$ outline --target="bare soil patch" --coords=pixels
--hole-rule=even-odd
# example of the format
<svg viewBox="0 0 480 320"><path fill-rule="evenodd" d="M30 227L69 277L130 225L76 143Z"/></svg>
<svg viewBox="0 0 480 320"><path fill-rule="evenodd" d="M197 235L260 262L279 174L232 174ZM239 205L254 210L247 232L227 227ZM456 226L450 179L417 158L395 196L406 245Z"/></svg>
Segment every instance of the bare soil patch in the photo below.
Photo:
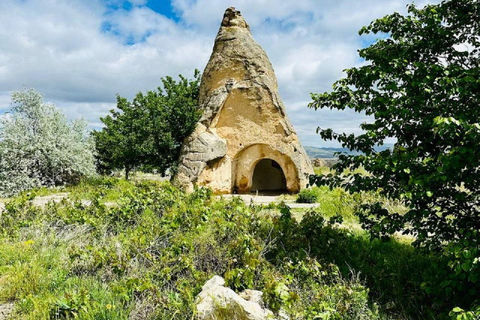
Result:
<svg viewBox="0 0 480 320"><path fill-rule="evenodd" d="M296 203L294 198L290 199L284 195L273 195L263 194L265 195L259 194L260 195L252 194L228 194L220 196L226 199L237 198L241 199L247 204L252 203L258 205L267 205L271 203L275 203L277 204L283 201L291 208L314 208L320 205L317 203Z"/></svg>

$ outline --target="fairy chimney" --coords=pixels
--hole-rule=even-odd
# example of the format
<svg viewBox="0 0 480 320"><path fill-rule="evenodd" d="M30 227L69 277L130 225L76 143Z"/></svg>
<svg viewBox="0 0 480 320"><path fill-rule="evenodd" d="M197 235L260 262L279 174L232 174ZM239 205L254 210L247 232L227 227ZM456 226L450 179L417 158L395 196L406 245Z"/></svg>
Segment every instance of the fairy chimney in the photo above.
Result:
<svg viewBox="0 0 480 320"><path fill-rule="evenodd" d="M179 167L174 181L188 190L192 190L194 185L210 187L215 193L246 193L260 191L281 191L296 193L307 185L309 176L313 171L310 161L289 120L278 92L277 81L271 64L265 52L253 38L249 26L239 11L232 7L226 10L214 44L213 52L201 79L199 104L203 114L193 133L184 142L181 152Z"/></svg>

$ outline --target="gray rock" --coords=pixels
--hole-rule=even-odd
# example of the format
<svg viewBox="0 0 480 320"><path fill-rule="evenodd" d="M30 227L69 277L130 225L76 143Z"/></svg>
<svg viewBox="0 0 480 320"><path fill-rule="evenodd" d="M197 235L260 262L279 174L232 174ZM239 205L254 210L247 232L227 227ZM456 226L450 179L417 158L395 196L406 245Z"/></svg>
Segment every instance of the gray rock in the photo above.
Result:
<svg viewBox="0 0 480 320"><path fill-rule="evenodd" d="M12 314L13 314L14 308L14 304L12 303L7 303L3 304L0 304L0 320L4 320L9 319Z"/></svg>
<svg viewBox="0 0 480 320"><path fill-rule="evenodd" d="M225 280L221 277L216 275L206 282L202 288L202 291L207 291L213 289L211 288L220 287L224 287L225 285Z"/></svg>
<svg viewBox="0 0 480 320"><path fill-rule="evenodd" d="M207 162L215 159L220 158L226 155L226 144L224 140L213 134L208 132L203 132L196 137L189 145L187 151L189 156L189 160L194 161L198 161Z"/></svg>
<svg viewBox="0 0 480 320"><path fill-rule="evenodd" d="M263 292L256 290L252 290L248 289L244 291L240 293L239 292L239 296L247 301L253 302L256 303L263 308L264 308L264 304L262 296L263 296Z"/></svg>
<svg viewBox="0 0 480 320"><path fill-rule="evenodd" d="M317 158L313 160L312 163L314 167L325 167L327 166L327 162L323 159L321 158Z"/></svg>
<svg viewBox="0 0 480 320"><path fill-rule="evenodd" d="M252 300L246 300L229 288L224 287L225 282L224 279L218 276L214 276L213 278L206 282L196 300L197 320L220 320L224 319L249 320L260 320L275 319L273 313L269 310L262 307L259 302L263 305L261 301L261 292L250 290L242 294Z"/></svg>

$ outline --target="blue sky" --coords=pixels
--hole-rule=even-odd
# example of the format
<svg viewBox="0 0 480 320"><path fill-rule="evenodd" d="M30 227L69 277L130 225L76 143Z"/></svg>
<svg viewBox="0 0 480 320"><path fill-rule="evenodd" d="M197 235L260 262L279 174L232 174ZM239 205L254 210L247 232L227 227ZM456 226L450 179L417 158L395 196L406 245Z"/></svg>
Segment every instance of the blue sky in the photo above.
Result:
<svg viewBox="0 0 480 320"><path fill-rule="evenodd" d="M149 0L145 2L123 1L113 1L105 0L104 2L107 8L114 10L123 9L129 11L133 9L135 5L143 5L158 13L163 15L171 19L178 21L178 18L174 12L173 7L170 1L156 0Z"/></svg>
<svg viewBox="0 0 480 320"><path fill-rule="evenodd" d="M180 21L177 15L173 12L173 8L171 2L169 1L149 0L145 5L154 11L176 21Z"/></svg>
<svg viewBox="0 0 480 320"><path fill-rule="evenodd" d="M101 126L99 118L115 107L116 93L131 99L137 92L153 89L160 85L160 77L183 75L191 78L195 68L203 70L212 51L213 43L225 9L233 5L240 10L249 24L254 37L267 53L274 67L278 80L280 94L286 106L287 112L303 144L313 146L332 146L336 143L322 141L315 132L317 126L330 127L337 131L359 133L358 125L367 118L349 111L339 112L327 110L312 111L307 108L311 93L328 91L334 81L342 76L342 70L362 64L356 51L370 41L358 36L358 30L374 19L396 11L403 13L409 1L400 0L172 0L0 0L0 114L10 109L10 93L29 86L43 93L46 101L52 102L71 118L84 117L93 129ZM420 6L437 0L415 1Z"/></svg>

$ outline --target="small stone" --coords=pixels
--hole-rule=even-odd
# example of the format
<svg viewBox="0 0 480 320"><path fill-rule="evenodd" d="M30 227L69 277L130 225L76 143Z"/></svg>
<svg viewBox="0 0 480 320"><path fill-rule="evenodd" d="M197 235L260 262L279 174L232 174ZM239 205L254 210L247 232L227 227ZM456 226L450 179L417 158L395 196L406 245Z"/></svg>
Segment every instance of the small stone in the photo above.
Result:
<svg viewBox="0 0 480 320"><path fill-rule="evenodd" d="M14 310L14 304L12 303L3 303L5 304L0 304L0 320L5 320L9 318L13 312Z"/></svg>
<svg viewBox="0 0 480 320"><path fill-rule="evenodd" d="M225 319L250 320L274 320L274 316L271 311L262 307L263 302L259 303L258 298L261 300L261 292L253 290L249 290L243 294L253 299L249 301L246 300L229 288L224 287L225 282L224 279L218 276L215 276L205 283L200 293L196 298L197 320L221 320Z"/></svg>
<svg viewBox="0 0 480 320"><path fill-rule="evenodd" d="M320 158L315 158L317 159L314 159L312 163L314 167L327 167L327 162L325 160Z"/></svg>

